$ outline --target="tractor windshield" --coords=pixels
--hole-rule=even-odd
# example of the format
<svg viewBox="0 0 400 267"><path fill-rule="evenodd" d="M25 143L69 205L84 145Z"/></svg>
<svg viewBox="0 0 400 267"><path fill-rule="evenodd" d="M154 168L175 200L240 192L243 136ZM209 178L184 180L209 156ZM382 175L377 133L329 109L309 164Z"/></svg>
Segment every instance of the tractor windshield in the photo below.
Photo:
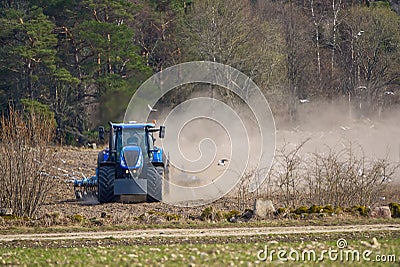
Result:
<svg viewBox="0 0 400 267"><path fill-rule="evenodd" d="M139 146L145 154L146 150L146 145L145 141L146 137L144 128L126 128L122 130L122 145L123 147L128 146Z"/></svg>

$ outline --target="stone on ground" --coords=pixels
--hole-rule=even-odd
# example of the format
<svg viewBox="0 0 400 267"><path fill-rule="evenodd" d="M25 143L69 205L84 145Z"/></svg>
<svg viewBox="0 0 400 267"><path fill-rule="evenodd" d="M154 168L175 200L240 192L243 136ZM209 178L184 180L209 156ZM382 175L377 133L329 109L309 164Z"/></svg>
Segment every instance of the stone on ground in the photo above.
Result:
<svg viewBox="0 0 400 267"><path fill-rule="evenodd" d="M387 218L385 219L391 218L391 212L389 207L387 206L383 206L379 207L376 207L370 211L370 217L375 218Z"/></svg>
<svg viewBox="0 0 400 267"><path fill-rule="evenodd" d="M275 209L271 200L259 199L255 199L254 204L254 214L260 218L266 218L273 214L275 211Z"/></svg>

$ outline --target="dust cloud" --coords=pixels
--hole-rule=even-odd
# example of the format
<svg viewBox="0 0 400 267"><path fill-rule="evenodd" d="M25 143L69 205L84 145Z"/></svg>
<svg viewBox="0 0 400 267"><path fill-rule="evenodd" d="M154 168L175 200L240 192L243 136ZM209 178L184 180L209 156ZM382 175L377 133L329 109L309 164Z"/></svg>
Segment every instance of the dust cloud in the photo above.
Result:
<svg viewBox="0 0 400 267"><path fill-rule="evenodd" d="M385 159L389 162L396 163L400 163L400 108L392 109L380 114L371 114L367 116L359 113L357 108L349 106L348 102L342 101L338 101L329 103L320 101L315 103L311 102L299 105L298 111L296 115L297 119L294 123L290 123L283 118L274 117L277 123L277 145L278 149L286 144L291 147L295 147L305 140L309 139L301 150L302 153L323 153L330 149L337 151L352 146L367 158L372 160L379 159ZM400 178L399 170L392 181L400 183Z"/></svg>
<svg viewBox="0 0 400 267"><path fill-rule="evenodd" d="M245 173L251 168L255 168L262 152L260 144L261 136L260 130L256 123L255 117L244 103L233 104L215 92L214 96L219 96L219 99L207 97L207 94L197 92L186 100L171 109L152 114L153 118L157 120L157 124L166 126L166 135L164 140L157 141L157 145L162 146L170 157L170 182L180 192L170 192L170 196L178 196L182 199L195 200L207 199L215 200L231 190ZM194 189L185 192L186 187ZM177 202L171 199L166 202ZM158 106L155 107L160 110Z"/></svg>
<svg viewBox="0 0 400 267"><path fill-rule="evenodd" d="M235 177L253 170L257 167L257 162L262 152L260 145L260 131L254 116L249 108L242 102L235 100L230 102L225 100L222 95L214 94L214 98L220 99L230 106L221 110L209 103L201 102L183 102L171 109L167 109L159 105L155 107L161 112L152 113L152 118L156 119L159 125L164 124L172 112L174 118L167 123L166 139L157 145L163 146L170 156L171 163L170 170L170 182L180 187L202 187L214 182L230 167L236 166L231 176ZM289 150L308 140L301 150L300 155L306 157L311 153L325 153L330 149L338 151L351 146L357 147L359 152L369 159L386 159L390 162L400 162L400 109L387 111L379 115L375 114L368 116L359 115L356 108L350 107L347 102L311 102L298 105L295 122L290 122L286 116L275 116L276 128L276 152L285 145ZM210 94L195 92L188 99L201 98ZM171 151L171 146L164 146L172 140L176 140L179 145L173 149L177 151ZM393 182L400 183L399 169L393 178ZM224 166L218 164L220 159L229 159ZM233 188L237 181L227 186ZM175 159L176 155L181 155L180 160ZM188 196L183 198L191 199L195 196ZM231 108L235 115L228 113ZM240 153L233 155L235 149ZM221 106L220 102L215 106Z"/></svg>

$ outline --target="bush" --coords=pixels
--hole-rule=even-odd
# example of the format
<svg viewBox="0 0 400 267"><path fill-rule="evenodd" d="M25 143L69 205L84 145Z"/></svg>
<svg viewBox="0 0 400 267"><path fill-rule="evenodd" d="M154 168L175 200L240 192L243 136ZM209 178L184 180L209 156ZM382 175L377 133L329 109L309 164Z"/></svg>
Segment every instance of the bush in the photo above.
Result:
<svg viewBox="0 0 400 267"><path fill-rule="evenodd" d="M270 175L275 186L271 191L275 191L275 197L277 202L281 202L287 207L297 207L300 205L309 205L315 203L329 203L336 207L350 207L354 205L373 206L380 202L380 198L384 195L392 179L400 165L395 162L390 162L386 159L378 159L365 157L362 147L353 145L351 142L343 150L337 150L326 146L327 152L302 155L300 151L307 140L292 148L286 143L276 156L276 162L271 170ZM308 211L311 213L317 212L317 206ZM323 211L329 213L335 211L332 209Z"/></svg>
<svg viewBox="0 0 400 267"><path fill-rule="evenodd" d="M225 219L229 220L228 221L232 218L237 218L241 216L241 212L240 212L237 210L232 210L224 214Z"/></svg>
<svg viewBox="0 0 400 267"><path fill-rule="evenodd" d="M86 220L85 216L84 216L80 214L76 214L72 216L71 217L72 221L78 223L82 223L86 221Z"/></svg>
<svg viewBox="0 0 400 267"><path fill-rule="evenodd" d="M294 212L294 213L299 215L301 214L308 213L308 209L309 211L308 207L304 206L301 206L297 208Z"/></svg>
<svg viewBox="0 0 400 267"><path fill-rule="evenodd" d="M334 208L330 205L327 205L323 207L323 212L326 213L333 213L335 212Z"/></svg>
<svg viewBox="0 0 400 267"><path fill-rule="evenodd" d="M352 212L362 216L368 216L369 212L370 212L370 208L365 206L361 206L357 205L358 206L353 206L351 209Z"/></svg>
<svg viewBox="0 0 400 267"><path fill-rule="evenodd" d="M391 209L392 218L400 218L400 204L396 203L390 203L389 205L390 211Z"/></svg>
<svg viewBox="0 0 400 267"><path fill-rule="evenodd" d="M311 213L320 213L324 211L324 207L322 206L313 205L309 208L308 212Z"/></svg>
<svg viewBox="0 0 400 267"><path fill-rule="evenodd" d="M31 217L35 215L43 202L44 202L51 187L52 166L54 165L54 151L48 148L53 139L54 130L52 118L49 114L41 115L37 115L32 111L24 114L18 111L14 111L11 106L8 116L3 115L0 119L1 126L0 131L0 168L2 171L0 178L0 208L4 208L12 210L14 215Z"/></svg>
<svg viewBox="0 0 400 267"><path fill-rule="evenodd" d="M279 207L281 208L279 208L275 211L275 215L284 215L290 212L287 208Z"/></svg>
<svg viewBox="0 0 400 267"><path fill-rule="evenodd" d="M201 220L206 221L208 220L213 221L219 221L224 218L224 217L221 211L217 211L212 207L208 207L204 209L203 210L200 216Z"/></svg>

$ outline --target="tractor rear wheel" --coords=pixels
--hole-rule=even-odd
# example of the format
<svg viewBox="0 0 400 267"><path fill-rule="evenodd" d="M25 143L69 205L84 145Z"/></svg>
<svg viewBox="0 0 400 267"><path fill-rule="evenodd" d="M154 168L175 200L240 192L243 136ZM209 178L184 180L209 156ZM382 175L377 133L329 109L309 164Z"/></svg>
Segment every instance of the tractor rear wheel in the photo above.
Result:
<svg viewBox="0 0 400 267"><path fill-rule="evenodd" d="M156 168L161 178L161 182L163 186L162 189L162 194L164 195L169 193L169 172L168 167L158 166Z"/></svg>
<svg viewBox="0 0 400 267"><path fill-rule="evenodd" d="M111 166L100 166L98 170L98 199L100 203L107 203L114 202L116 198L114 194L115 167Z"/></svg>
<svg viewBox="0 0 400 267"><path fill-rule="evenodd" d="M149 166L147 169L147 201L150 202L158 202L162 200L162 177L158 171L155 166Z"/></svg>

